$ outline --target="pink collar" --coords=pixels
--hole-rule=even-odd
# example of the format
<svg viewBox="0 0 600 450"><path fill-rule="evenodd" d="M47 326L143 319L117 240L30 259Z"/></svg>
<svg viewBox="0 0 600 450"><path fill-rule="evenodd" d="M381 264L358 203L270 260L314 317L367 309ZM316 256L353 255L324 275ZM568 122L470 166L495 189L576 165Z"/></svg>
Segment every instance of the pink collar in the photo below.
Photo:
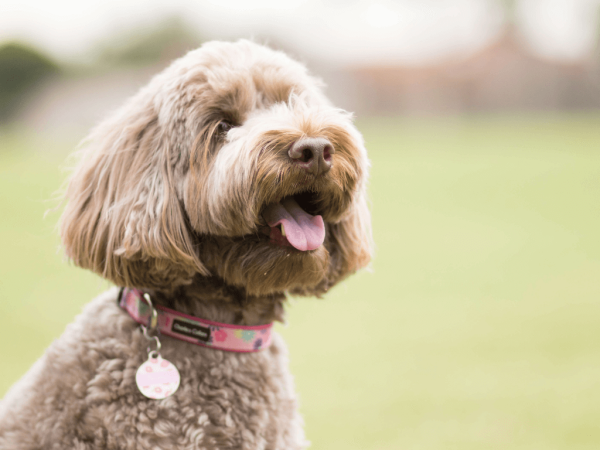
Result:
<svg viewBox="0 0 600 450"><path fill-rule="evenodd" d="M158 329L161 333L187 342L206 347L233 352L256 352L269 346L271 342L272 323L266 325L252 326L233 325L215 322L180 313L162 306L155 306L158 313ZM138 289L122 288L119 299L119 306L125 310L139 324L145 325L149 323L151 312L150 306L143 298L144 293Z"/></svg>

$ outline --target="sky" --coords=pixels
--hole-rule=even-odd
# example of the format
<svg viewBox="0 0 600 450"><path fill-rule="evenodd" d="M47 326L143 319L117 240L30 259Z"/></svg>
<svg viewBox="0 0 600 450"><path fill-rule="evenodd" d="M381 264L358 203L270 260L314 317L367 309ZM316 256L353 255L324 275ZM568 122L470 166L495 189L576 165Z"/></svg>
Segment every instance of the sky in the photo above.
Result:
<svg viewBox="0 0 600 450"><path fill-rule="evenodd" d="M155 23L165 17L180 15L206 39L235 39L240 37L271 36L283 43L299 48L311 56L342 65L379 64L421 64L450 55L468 54L492 41L502 29L503 13L496 0L167 0L0 0L0 41L19 39L41 47L62 59L75 60L85 54L95 43L126 30ZM599 39L598 26L600 22L598 15L600 0L519 0L516 9L515 19L527 44L535 53L550 59L577 59L590 53Z"/></svg>

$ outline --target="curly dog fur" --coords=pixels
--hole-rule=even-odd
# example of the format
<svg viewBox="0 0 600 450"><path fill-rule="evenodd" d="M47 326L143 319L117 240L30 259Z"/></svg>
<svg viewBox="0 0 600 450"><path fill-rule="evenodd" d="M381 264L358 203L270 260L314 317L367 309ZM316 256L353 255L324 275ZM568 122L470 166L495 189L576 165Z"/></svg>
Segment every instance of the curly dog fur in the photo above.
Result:
<svg viewBox="0 0 600 450"><path fill-rule="evenodd" d="M248 41L232 43L211 42L177 60L91 133L66 191L67 204L61 222L61 237L69 259L118 285L146 290L157 304L209 320L242 325L257 325L283 319L286 294L319 296L348 275L367 265L371 255L370 217L366 199L367 157L363 142L348 113L333 107L322 93L319 81L308 74L304 66L283 54ZM218 351L163 336L163 356L177 366L182 376L179 391L165 400L149 400L140 394L134 381L136 370L146 358L146 343L136 323L116 305L117 287L95 298L0 403L0 448L14 450L55 449L298 449L306 446L288 365L285 345L277 334L268 350L247 354ZM311 214L323 216L326 240L317 249L305 251L274 243L265 233L264 207L292 197ZM325 139L331 145L331 170L315 174L291 158L290 147L305 138Z"/></svg>

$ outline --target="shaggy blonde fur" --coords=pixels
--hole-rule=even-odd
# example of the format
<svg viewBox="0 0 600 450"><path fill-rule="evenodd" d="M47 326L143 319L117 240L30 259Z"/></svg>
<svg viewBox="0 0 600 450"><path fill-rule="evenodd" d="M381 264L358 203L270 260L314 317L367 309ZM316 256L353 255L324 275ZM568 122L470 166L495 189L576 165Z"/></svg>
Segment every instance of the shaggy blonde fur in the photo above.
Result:
<svg viewBox="0 0 600 450"><path fill-rule="evenodd" d="M366 198L367 157L361 136L353 126L349 114L331 106L305 67L284 55L248 41L233 43L211 42L177 60L92 132L67 189L67 204L61 223L61 235L67 254L77 265L94 271L119 286L135 287L149 292L155 303L206 319L235 324L256 325L282 319L286 293L320 296L336 283L367 264L371 254L370 218ZM162 355L178 367L182 377L180 388L172 397L158 401L146 399L136 390L135 371L146 358L146 343L134 321L116 306L117 288L96 298L0 403L0 449L298 449L306 446L289 373L285 346L277 335L269 349L253 354L230 353L199 347L164 336ZM273 244L260 230L265 224L261 214L265 206L292 196L308 211L324 217L326 238L318 249L303 252ZM305 137L328 139L334 149L330 172L316 176L291 163L287 149Z"/></svg>

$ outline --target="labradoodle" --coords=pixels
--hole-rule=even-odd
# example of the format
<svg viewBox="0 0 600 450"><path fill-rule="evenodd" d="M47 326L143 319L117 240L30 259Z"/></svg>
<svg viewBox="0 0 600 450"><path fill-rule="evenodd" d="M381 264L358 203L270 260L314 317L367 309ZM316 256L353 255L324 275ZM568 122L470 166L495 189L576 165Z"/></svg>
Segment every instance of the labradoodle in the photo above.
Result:
<svg viewBox="0 0 600 450"><path fill-rule="evenodd" d="M332 106L322 92L320 83L300 64L281 53L245 40L234 43L211 42L175 61L91 133L68 185L60 232L67 255L77 265L95 272L118 286L95 298L0 403L0 448L9 450L62 449L295 449L307 447L282 339L270 329L273 322L283 320L286 295L321 295L345 277L368 264L371 254L371 228L365 190L369 163L361 135L352 124L351 115Z"/></svg>

